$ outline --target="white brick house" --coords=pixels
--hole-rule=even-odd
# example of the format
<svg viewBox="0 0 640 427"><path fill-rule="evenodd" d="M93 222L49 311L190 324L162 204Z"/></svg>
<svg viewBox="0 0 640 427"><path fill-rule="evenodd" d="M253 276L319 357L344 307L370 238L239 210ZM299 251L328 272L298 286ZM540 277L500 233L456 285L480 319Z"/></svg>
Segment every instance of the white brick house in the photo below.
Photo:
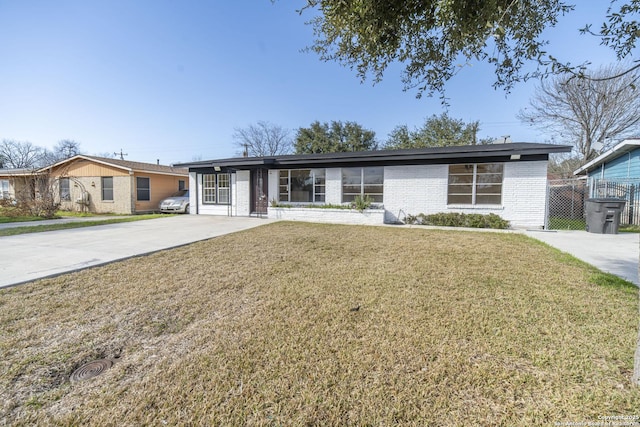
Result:
<svg viewBox="0 0 640 427"><path fill-rule="evenodd" d="M408 215L442 213L440 212L494 213L509 221L515 228L542 228L545 217L547 162L550 153L569 152L571 147L545 144L523 143L399 150L221 159L177 165L189 168L191 213L236 216L266 215L270 217L314 221L371 223L393 223L401 221ZM347 211L336 209L308 209L313 206L349 204L358 195L369 195L374 200L376 208L362 214L349 216Z"/></svg>

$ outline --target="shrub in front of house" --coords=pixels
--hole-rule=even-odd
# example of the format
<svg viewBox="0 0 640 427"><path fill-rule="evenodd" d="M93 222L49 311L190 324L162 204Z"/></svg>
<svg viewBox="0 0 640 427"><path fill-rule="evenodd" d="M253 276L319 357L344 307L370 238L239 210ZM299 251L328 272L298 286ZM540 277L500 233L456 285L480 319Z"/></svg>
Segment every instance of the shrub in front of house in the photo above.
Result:
<svg viewBox="0 0 640 427"><path fill-rule="evenodd" d="M439 213L428 215L423 214L413 215L407 215L404 221L405 224L427 225L438 226L458 227L479 228L504 229L509 228L509 221L505 220L498 215L494 214L469 214L453 212L447 213Z"/></svg>

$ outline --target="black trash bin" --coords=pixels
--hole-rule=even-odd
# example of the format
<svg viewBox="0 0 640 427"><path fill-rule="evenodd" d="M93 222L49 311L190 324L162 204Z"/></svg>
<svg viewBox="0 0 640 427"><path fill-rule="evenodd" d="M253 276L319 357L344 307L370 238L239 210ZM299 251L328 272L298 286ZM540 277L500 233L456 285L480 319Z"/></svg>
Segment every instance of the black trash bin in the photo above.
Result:
<svg viewBox="0 0 640 427"><path fill-rule="evenodd" d="M610 198L591 198L586 200L586 223L587 231L592 233L609 234L617 234L620 222L621 214L626 202L624 199Z"/></svg>

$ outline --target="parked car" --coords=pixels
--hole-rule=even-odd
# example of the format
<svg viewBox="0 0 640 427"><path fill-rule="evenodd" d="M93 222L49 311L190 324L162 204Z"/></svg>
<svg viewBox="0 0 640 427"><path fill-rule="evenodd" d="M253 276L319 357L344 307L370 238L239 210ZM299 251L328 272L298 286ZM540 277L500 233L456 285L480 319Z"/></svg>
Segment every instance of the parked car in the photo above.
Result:
<svg viewBox="0 0 640 427"><path fill-rule="evenodd" d="M189 213L189 190L180 190L169 197L161 201L159 207L161 212L166 213Z"/></svg>

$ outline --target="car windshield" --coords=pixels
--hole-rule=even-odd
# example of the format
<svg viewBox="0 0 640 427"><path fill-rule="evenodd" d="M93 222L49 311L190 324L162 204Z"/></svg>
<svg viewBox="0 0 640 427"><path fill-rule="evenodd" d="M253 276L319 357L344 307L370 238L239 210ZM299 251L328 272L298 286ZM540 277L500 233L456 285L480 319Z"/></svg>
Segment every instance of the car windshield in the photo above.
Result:
<svg viewBox="0 0 640 427"><path fill-rule="evenodd" d="M173 197L187 197L188 195L188 190L180 190L170 196Z"/></svg>

